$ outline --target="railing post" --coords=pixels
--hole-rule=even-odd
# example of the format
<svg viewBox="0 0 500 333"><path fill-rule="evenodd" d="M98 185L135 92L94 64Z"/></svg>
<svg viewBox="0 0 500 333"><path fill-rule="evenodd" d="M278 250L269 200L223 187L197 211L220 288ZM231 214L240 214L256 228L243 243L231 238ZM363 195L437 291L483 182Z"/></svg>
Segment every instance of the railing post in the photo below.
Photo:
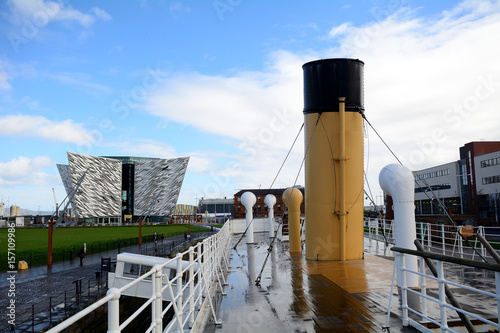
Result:
<svg viewBox="0 0 500 333"><path fill-rule="evenodd" d="M437 278L439 294L440 318L441 316L441 330L445 332L448 328L447 323L447 319L446 312L447 314L445 303L446 305L446 295L445 290L444 275L443 262L439 260L437 260Z"/></svg>
<svg viewBox="0 0 500 333"><path fill-rule="evenodd" d="M485 233L484 232L484 228L483 226L479 226L477 233L478 233L486 239ZM482 258L486 257L486 249L481 241L481 255L484 257Z"/></svg>
<svg viewBox="0 0 500 333"><path fill-rule="evenodd" d="M398 276L400 276L400 280L402 307L402 315L403 313L402 324L404 326L408 326L409 324L408 310L407 297L406 275L405 258L405 254L398 253L396 257L399 257L399 261Z"/></svg>
<svg viewBox="0 0 500 333"><path fill-rule="evenodd" d="M115 288L110 288L107 293L107 295L113 295L112 299L108 301L108 333L120 333L119 312L119 299L121 295L119 289Z"/></svg>
<svg viewBox="0 0 500 333"><path fill-rule="evenodd" d="M392 237L394 241L395 239L395 221L393 220L392 219L391 223Z"/></svg>
<svg viewBox="0 0 500 333"><path fill-rule="evenodd" d="M199 270L198 275L198 280L200 285L199 292L201 297L199 297L199 307L201 307L203 302L202 298L205 297L205 288L206 288L204 280L205 270L204 272L206 259L205 256L204 251L206 247L207 239L204 239L202 243L199 244L198 249L198 265L199 263L198 270Z"/></svg>
<svg viewBox="0 0 500 333"><path fill-rule="evenodd" d="M189 266L190 264L189 271L189 292L190 296L189 300L190 314L189 326L190 328L193 326L194 322L194 290L194 248L191 246L189 249Z"/></svg>
<svg viewBox="0 0 500 333"><path fill-rule="evenodd" d="M445 255L446 255L445 239L446 237L445 228L444 223L440 225L442 238L442 254Z"/></svg>
<svg viewBox="0 0 500 333"><path fill-rule="evenodd" d="M425 274L425 262L423 258L419 256L420 270L420 274L421 272L420 278L421 292L423 296L421 298L422 313L424 317L427 317L427 300L425 296L426 296L426 279L424 275L422 274Z"/></svg>
<svg viewBox="0 0 500 333"><path fill-rule="evenodd" d="M456 236L458 236L459 250L460 258L462 258L464 257L463 248L463 241L461 235L462 226L458 226L457 231L457 233L460 233Z"/></svg>
<svg viewBox="0 0 500 333"><path fill-rule="evenodd" d="M182 273L183 268L182 261L182 254L178 253L176 257L177 261L177 277L176 281L177 285L177 308L179 321L178 326L179 324L179 330L183 331L182 330L183 314L183 294L182 290L183 286Z"/></svg>
<svg viewBox="0 0 500 333"><path fill-rule="evenodd" d="M431 251L432 241L432 227L430 223L426 223L427 238L428 250Z"/></svg>
<svg viewBox="0 0 500 333"><path fill-rule="evenodd" d="M155 325L153 331L156 333L162 333L163 329L162 320L162 269L160 265L155 265L154 269L155 271L152 283L153 291L155 298L153 302L152 309L152 321Z"/></svg>
<svg viewBox="0 0 500 333"><path fill-rule="evenodd" d="M418 222L419 226L419 230L420 240L422 244L425 244L424 239L424 233L423 226L423 222Z"/></svg>
<svg viewBox="0 0 500 333"><path fill-rule="evenodd" d="M499 330L500 332L500 272L495 272L495 276L496 292L497 310L497 318L498 320L497 325L497 330Z"/></svg>

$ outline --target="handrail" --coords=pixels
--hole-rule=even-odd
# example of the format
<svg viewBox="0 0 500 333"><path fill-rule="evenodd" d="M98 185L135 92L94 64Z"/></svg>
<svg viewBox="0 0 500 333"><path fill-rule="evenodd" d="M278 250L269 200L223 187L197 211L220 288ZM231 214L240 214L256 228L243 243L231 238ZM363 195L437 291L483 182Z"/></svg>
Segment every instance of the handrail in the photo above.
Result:
<svg viewBox="0 0 500 333"><path fill-rule="evenodd" d="M465 318L469 323L465 325L469 332L475 332L476 328L470 322L468 316L493 327L484 329L500 329L500 305L500 265L486 263L434 253L397 247L390 249L396 252L399 259L395 261L395 267L398 266L398 276L401 275L401 283L397 283L401 290L401 305L403 326L412 326L421 331L430 332L425 323L433 323L439 326L442 332L456 332L448 326L448 322L451 318L446 309L456 311L461 319ZM486 270L494 272L495 277L493 283L482 290L475 287L453 282L445 278L444 262L448 263ZM492 313L472 312L462 309L460 305L452 300L447 290L448 285L490 298L482 300L482 304L490 304ZM405 258L410 255L418 256L421 263L419 272L405 267ZM409 274L414 274L421 277L421 286L420 291L407 285L406 281ZM426 278L436 281L438 296L434 297L427 294L425 280ZM421 298L421 308L410 306L408 302L408 293ZM439 308L439 312L433 314L436 318L431 318L428 313L427 301L433 301ZM434 259L437 265L430 275L425 272L424 261L433 263L428 259ZM410 312L420 318L420 322L409 316Z"/></svg>
<svg viewBox="0 0 500 333"><path fill-rule="evenodd" d="M490 270L497 272L500 272L500 265L476 261L460 258L430 252L426 252L397 247L392 247L391 250L395 252L403 253L437 260L471 267Z"/></svg>
<svg viewBox="0 0 500 333"><path fill-rule="evenodd" d="M108 302L108 332L119 332L127 326L134 318L151 304L155 312L147 332L163 332L161 321L166 312L173 307L175 313L174 317L165 329L166 333L177 325L176 330L182 332L188 320L191 326L200 312L199 308L196 312L194 305L195 301L201 308L202 300L205 296L210 300L209 304L215 323L221 323L215 316L210 294L213 290L213 285L217 284L222 288L220 281L225 270L224 266L229 250L231 237L228 222L220 229L218 233L205 239L199 243L162 264L156 265L149 271L124 286L120 288L111 288L106 296L48 331L52 333L60 332ZM151 276L152 289L151 295L144 304L120 324L119 319L119 301L123 292ZM177 262L176 276L171 279L161 273L162 269L173 262ZM161 309L162 295L166 289L170 295L171 300L164 310ZM183 269L182 261L183 255L189 255L189 264ZM183 277L185 273L189 273L189 279L183 286ZM171 286L174 282L177 286L175 292ZM184 292L190 292L187 297L183 299ZM197 259L193 258L196 250ZM195 272L194 265L198 265Z"/></svg>

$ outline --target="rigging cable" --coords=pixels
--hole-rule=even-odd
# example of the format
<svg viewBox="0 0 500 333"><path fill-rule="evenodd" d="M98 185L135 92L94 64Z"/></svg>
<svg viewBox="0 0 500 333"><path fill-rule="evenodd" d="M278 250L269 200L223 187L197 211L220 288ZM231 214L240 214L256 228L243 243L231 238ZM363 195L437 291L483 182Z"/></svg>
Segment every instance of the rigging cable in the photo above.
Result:
<svg viewBox="0 0 500 333"><path fill-rule="evenodd" d="M383 217L383 210L378 211L377 206L377 205L373 199L373 196L367 175L368 167L369 169L370 147L370 140L369 133L365 125L363 127L367 141L367 156L366 169L365 167L366 172L364 172L364 176L368 189L369 193L366 192L366 190L364 191L367 197L370 201L373 206L374 211L377 213L377 219ZM389 243L385 232L385 223L384 221L381 229L382 231L382 235L384 238L387 247Z"/></svg>
<svg viewBox="0 0 500 333"><path fill-rule="evenodd" d="M292 150L301 132L304 127L304 123L303 122L290 148L286 156L277 173L269 189L271 189L280 173ZM241 241L246 234L248 229L253 222L254 218L252 218L252 219L241 236L237 243L235 244L234 248L235 250L237 246Z"/></svg>
<svg viewBox="0 0 500 333"><path fill-rule="evenodd" d="M437 204L442 210L445 216L453 227L456 227L456 224L451 217L448 212L446 207L437 197L432 189L423 178L420 179L433 195L433 199L428 195L426 191L422 192L428 197L426 198L430 199L432 203L436 197ZM362 109L358 109L358 111L362 116L363 118L373 130L399 163L400 165L404 165L403 164L380 135L371 124L366 117ZM463 236L461 232L457 232L467 244L471 245L468 239L464 236ZM480 258L487 262L487 260L482 256L479 253L475 247L472 247L477 254L478 254ZM422 189L422 188L414 177L414 181L418 187Z"/></svg>
<svg viewBox="0 0 500 333"><path fill-rule="evenodd" d="M277 229L273 238L272 239L268 248L268 252L264 261L261 269L260 272L255 281L256 286L260 286L261 277L264 269L266 265L270 254L273 248L273 245L277 237L278 232L280 227L282 227L283 221L281 221ZM315 126L312 133L308 143L306 147L302 161L294 183L293 187L294 189L297 181L303 165L304 165L306 157L308 152L318 124L320 120L321 116L322 113L318 113L318 117L316 121ZM291 194L287 201L286 206L287 208L288 206L288 202L291 198Z"/></svg>

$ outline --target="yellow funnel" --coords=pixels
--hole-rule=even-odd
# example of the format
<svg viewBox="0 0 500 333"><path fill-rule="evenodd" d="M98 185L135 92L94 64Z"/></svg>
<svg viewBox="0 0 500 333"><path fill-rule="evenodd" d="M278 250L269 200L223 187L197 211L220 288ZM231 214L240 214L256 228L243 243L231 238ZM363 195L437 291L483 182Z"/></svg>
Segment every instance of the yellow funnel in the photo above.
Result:
<svg viewBox="0 0 500 333"><path fill-rule="evenodd" d="M327 59L304 64L305 130L305 147L306 151L305 166L306 258L313 260L346 260L363 258L363 120L361 112L364 111L363 102L363 62L351 59Z"/></svg>

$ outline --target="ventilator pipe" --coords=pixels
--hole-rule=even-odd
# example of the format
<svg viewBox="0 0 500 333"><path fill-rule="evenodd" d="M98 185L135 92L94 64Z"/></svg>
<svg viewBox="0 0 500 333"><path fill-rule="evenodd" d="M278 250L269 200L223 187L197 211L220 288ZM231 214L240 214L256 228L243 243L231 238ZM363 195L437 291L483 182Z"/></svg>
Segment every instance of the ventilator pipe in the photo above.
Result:
<svg viewBox="0 0 500 333"><path fill-rule="evenodd" d="M288 217L289 239L289 245L290 253L300 253L301 251L300 219L300 206L303 200L303 196L300 190L294 187L290 187L285 190L283 194L283 201L286 203L288 211Z"/></svg>
<svg viewBox="0 0 500 333"><path fill-rule="evenodd" d="M271 194L267 194L264 200L264 202L268 208L268 215L269 237L274 237L274 208L273 208L277 201L275 196Z"/></svg>
<svg viewBox="0 0 500 333"><path fill-rule="evenodd" d="M379 183L383 191L393 198L394 210L395 229L396 247L398 247L416 250L414 243L416 236L415 209L414 200L414 178L412 172L404 166L397 164L390 164L383 168L379 175ZM406 268L414 271L418 271L417 257L413 256L407 256L405 262ZM406 279L406 285L410 287L418 286L418 276L415 274L407 274ZM401 278L398 273L398 286L401 286ZM400 267L400 263L399 258L396 258L398 267Z"/></svg>
<svg viewBox="0 0 500 333"><path fill-rule="evenodd" d="M254 243L253 226L253 206L254 206L256 202L256 198L255 194L252 193L247 191L242 194L241 199L242 204L245 206L246 212L246 243L249 244Z"/></svg>

